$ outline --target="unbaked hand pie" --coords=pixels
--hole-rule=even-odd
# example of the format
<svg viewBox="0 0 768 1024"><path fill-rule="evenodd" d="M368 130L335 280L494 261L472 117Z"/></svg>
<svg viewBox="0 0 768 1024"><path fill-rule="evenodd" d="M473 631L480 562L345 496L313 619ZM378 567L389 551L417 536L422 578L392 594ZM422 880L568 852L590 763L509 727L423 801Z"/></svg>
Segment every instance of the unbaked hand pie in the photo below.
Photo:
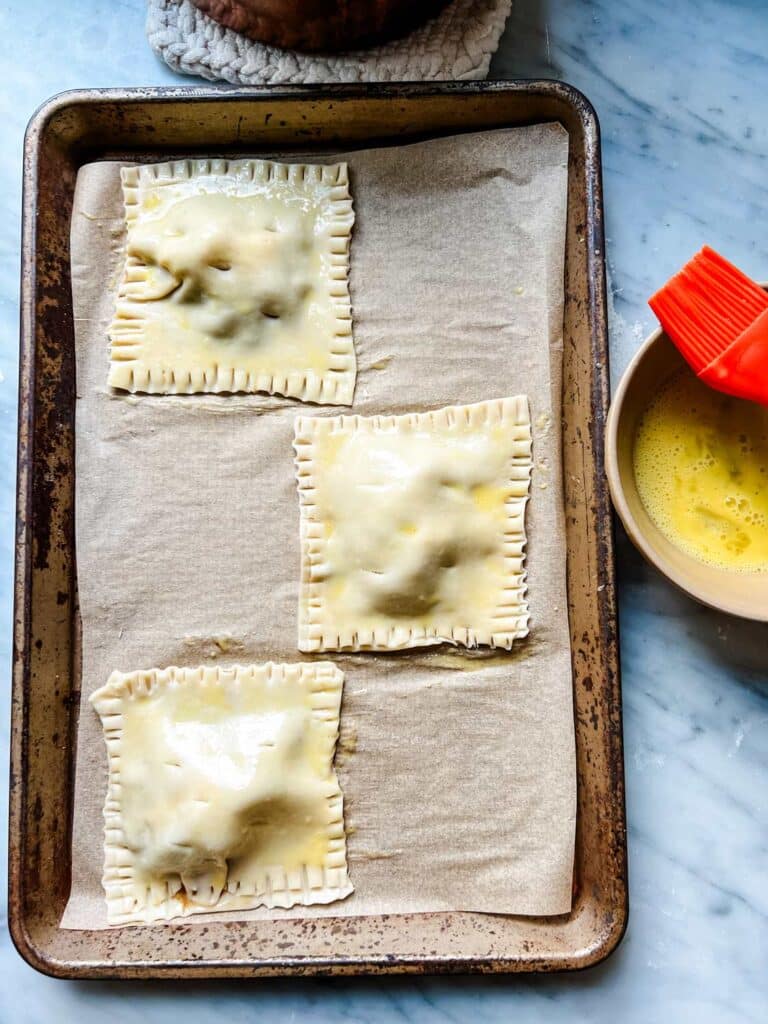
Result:
<svg viewBox="0 0 768 1024"><path fill-rule="evenodd" d="M473 647L479 645L508 648L528 631L524 562L525 536L524 519L531 469L531 433L527 397L521 396L426 412L395 416L297 417L294 442L301 510L301 574L298 647L301 651L398 649L446 642Z"/></svg>
<svg viewBox="0 0 768 1024"><path fill-rule="evenodd" d="M343 680L341 671L328 662L287 665L266 664L231 668L174 668L115 674L90 698L102 721L109 759L109 777L105 813L105 864L104 879L109 923L149 922L204 912L333 902L352 892L347 872L342 795L333 767Z"/></svg>
<svg viewBox="0 0 768 1024"><path fill-rule="evenodd" d="M127 391L170 394L205 392L269 392L318 403L352 404L356 371L348 281L350 236L354 219L346 164L314 165L219 159L180 161L122 168L127 234L125 266L110 330L110 386Z"/></svg>

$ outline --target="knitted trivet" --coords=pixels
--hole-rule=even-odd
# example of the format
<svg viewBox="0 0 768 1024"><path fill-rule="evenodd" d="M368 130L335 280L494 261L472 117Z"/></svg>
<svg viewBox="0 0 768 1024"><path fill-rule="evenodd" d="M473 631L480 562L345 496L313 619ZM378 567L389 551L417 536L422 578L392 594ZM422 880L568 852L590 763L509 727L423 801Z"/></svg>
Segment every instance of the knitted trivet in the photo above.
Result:
<svg viewBox="0 0 768 1024"><path fill-rule="evenodd" d="M197 9L190 0L148 0L147 36L154 51L175 71L243 85L333 82L481 79L487 76L491 56L496 49L512 5L512 0L455 0L435 18L403 38L372 49L333 55L312 55L283 50L256 42L218 24Z"/></svg>

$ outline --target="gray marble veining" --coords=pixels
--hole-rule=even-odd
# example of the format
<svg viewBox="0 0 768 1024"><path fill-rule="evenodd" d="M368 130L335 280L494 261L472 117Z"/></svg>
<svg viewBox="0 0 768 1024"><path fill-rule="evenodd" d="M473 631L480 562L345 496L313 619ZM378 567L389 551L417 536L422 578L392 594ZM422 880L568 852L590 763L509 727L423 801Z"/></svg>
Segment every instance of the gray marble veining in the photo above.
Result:
<svg viewBox="0 0 768 1024"><path fill-rule="evenodd" d="M613 958L593 971L575 977L200 984L83 984L56 982L37 975L16 956L5 931L0 938L0 1022L164 1022L182 1013L190 1023L265 1021L425 1022L588 1021L645 1024L693 1021L708 1024L766 1020L768 1009L768 628L719 616L675 593L618 537L631 877L631 919L626 939ZM578 0L518 0L492 71L496 77L559 77L577 86L593 101L602 124L609 267L613 285L612 372L615 379L653 323L645 298L706 241L758 278L768 278L768 115L768 7L763 0ZM21 139L34 107L55 91L82 86L184 84L153 58L143 38L144 0L83 0L65 5L47 0L12 0L0 6L0 53L4 78L0 108L4 144L0 150L0 585L0 659L8 666L14 493ZM1 721L3 754L7 749L7 698Z"/></svg>

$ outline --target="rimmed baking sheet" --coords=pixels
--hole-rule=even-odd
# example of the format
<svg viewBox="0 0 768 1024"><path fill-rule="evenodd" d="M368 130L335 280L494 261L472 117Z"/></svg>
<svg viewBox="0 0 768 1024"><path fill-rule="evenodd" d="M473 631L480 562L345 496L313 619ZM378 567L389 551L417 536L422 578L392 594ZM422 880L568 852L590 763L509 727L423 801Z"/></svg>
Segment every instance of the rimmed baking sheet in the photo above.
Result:
<svg viewBox="0 0 768 1024"><path fill-rule="evenodd" d="M12 821L20 825L21 840L11 850L11 915L13 936L28 959L60 975L241 974L324 971L465 969L512 970L582 966L606 954L620 938L626 915L625 847L610 518L599 463L606 395L604 289L597 133L593 114L581 96L553 82L472 86L351 88L226 95L197 90L81 95L52 101L31 126L28 142L22 378L17 658ZM554 918L526 918L457 913L369 916L346 921L227 924L99 932L59 930L58 923L69 888L69 867L61 853L68 844L72 750L68 728L70 708L77 702L79 677L72 669L76 628L72 538L72 339L67 236L76 169L91 158L146 159L151 145L156 159L206 146L230 153L306 151L308 137L320 151L446 134L471 128L496 128L534 121L560 121L569 135L563 398L563 451L578 785L575 897L570 914Z"/></svg>

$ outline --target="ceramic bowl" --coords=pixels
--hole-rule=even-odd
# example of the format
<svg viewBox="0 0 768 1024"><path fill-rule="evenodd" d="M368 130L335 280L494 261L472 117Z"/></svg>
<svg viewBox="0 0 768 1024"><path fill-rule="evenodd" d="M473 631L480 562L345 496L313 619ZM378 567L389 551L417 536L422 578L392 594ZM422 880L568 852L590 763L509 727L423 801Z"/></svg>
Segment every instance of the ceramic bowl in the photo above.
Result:
<svg viewBox="0 0 768 1024"><path fill-rule="evenodd" d="M633 466L633 445L640 418L652 399L671 375L685 368L686 364L669 338L662 330L656 330L644 343L626 370L613 397L607 420L605 446L605 467L613 503L629 537L644 557L674 584L699 602L727 613L748 619L768 622L768 573L738 573L706 565L672 545L649 517L638 493Z"/></svg>

